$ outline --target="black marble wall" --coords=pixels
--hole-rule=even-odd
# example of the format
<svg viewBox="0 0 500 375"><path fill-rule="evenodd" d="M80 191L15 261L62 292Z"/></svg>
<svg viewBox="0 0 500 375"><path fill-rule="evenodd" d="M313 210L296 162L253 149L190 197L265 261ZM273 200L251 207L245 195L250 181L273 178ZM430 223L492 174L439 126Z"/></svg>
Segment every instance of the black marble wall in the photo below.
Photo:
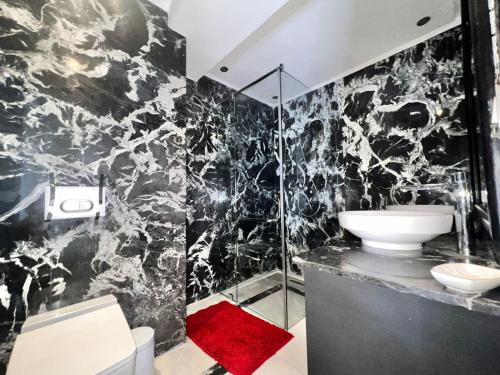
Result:
<svg viewBox="0 0 500 375"><path fill-rule="evenodd" d="M238 259L237 270L238 281L243 281L257 274L272 271L281 266L281 237L279 231L279 212L278 133L277 112L272 108L243 94L237 94L234 103L234 115L230 124L231 132L233 138L230 143L233 163L232 170L232 180L234 227L237 232Z"/></svg>
<svg viewBox="0 0 500 375"><path fill-rule="evenodd" d="M72 2L61 0L27 1L8 0L0 3L0 314L1 366L5 366L16 334L27 316L111 292L117 297L131 326L149 325L155 328L157 351L163 351L182 341L185 335L185 185L185 128L177 116L179 99L185 92L185 39L167 27L167 15L146 1L124 0L95 0ZM52 171L59 186L97 186L99 171L107 171L106 216L96 221L88 219L43 222L43 191Z"/></svg>
<svg viewBox="0 0 500 375"><path fill-rule="evenodd" d="M345 207L344 193L345 168L343 164L342 141L342 127L341 123L342 109L341 83L335 82L284 104L285 179L287 246L290 253L294 254L317 247L341 235L336 214Z"/></svg>
<svg viewBox="0 0 500 375"><path fill-rule="evenodd" d="M187 298L189 303L230 287L234 284L257 273L274 269L280 260L277 244L277 229L278 181L276 173L277 165L275 154L274 136L276 124L272 108L210 79L205 77L196 83L188 81L183 117L187 130ZM236 258L236 245L240 255Z"/></svg>
<svg viewBox="0 0 500 375"><path fill-rule="evenodd" d="M467 131L463 119L464 93L463 83L461 29L458 27L435 37L297 99L285 104L286 128L285 138L287 146L286 171L288 248L295 253L319 246L328 245L332 240L344 236L336 218L339 210L378 209L388 204L421 203L449 203L449 198L441 194L422 194L402 193L397 189L397 185L433 182L445 178L453 171L468 169L468 150Z"/></svg>
<svg viewBox="0 0 500 375"><path fill-rule="evenodd" d="M208 79L202 79L197 83L188 80L186 101L183 116L186 125L187 147L187 247L187 265L186 269L187 283L187 303L200 299L228 286L234 276L235 253L229 245L232 228L230 215L231 205L231 176L230 169L231 157L226 145L226 124L231 112L231 91L223 85Z"/></svg>

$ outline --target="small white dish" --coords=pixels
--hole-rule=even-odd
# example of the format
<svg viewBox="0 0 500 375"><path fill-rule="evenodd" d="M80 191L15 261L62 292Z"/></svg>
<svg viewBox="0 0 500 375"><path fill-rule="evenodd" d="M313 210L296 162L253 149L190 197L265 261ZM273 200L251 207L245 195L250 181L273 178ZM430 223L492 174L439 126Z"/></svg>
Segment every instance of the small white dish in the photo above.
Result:
<svg viewBox="0 0 500 375"><path fill-rule="evenodd" d="M483 266L467 263L448 263L433 267L430 272L436 280L447 287L448 289L462 293L474 294L483 293L500 286L500 270Z"/></svg>

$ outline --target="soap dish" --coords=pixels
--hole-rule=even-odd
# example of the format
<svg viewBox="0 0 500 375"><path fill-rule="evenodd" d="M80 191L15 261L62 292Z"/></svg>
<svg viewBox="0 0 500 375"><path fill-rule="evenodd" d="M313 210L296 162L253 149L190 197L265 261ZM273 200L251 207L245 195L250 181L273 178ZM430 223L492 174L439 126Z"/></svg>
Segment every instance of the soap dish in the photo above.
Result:
<svg viewBox="0 0 500 375"><path fill-rule="evenodd" d="M430 272L436 280L447 287L448 289L462 293L475 294L480 294L500 286L500 270L474 264L466 263L448 263L433 267Z"/></svg>

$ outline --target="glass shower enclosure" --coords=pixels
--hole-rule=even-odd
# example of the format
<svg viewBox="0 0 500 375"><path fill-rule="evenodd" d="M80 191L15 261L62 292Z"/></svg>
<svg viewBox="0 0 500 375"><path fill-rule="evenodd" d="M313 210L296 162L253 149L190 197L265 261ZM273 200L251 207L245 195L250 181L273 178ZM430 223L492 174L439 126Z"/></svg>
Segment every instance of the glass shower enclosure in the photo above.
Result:
<svg viewBox="0 0 500 375"><path fill-rule="evenodd" d="M308 91L307 87L285 71L283 65L280 66L251 83L232 96L230 128L226 137L227 147L230 151L231 208L228 220L231 224L231 253L235 255L234 268L231 283L232 287L222 293L240 305L251 310L265 319L285 329L289 328L305 317L303 277L292 271L291 264L292 255L287 251L286 232L286 174L288 157L286 147L284 103Z"/></svg>

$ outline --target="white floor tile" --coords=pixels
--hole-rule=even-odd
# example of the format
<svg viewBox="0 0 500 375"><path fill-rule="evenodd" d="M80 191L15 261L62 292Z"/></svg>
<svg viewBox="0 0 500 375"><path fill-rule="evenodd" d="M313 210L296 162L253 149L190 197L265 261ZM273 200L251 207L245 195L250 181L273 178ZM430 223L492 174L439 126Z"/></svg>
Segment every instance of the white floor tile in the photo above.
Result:
<svg viewBox="0 0 500 375"><path fill-rule="evenodd" d="M246 307L259 315L258 316L263 317L277 325L283 326L284 313L283 290L280 290ZM305 303L304 296L293 292L288 292L288 315L289 325L292 326L305 317Z"/></svg>
<svg viewBox="0 0 500 375"><path fill-rule="evenodd" d="M307 375L307 361L306 338L306 320L304 318L289 330L295 337L281 349L272 357L261 366L254 374L257 375L265 375L288 374L293 375L298 374L303 375Z"/></svg>
<svg viewBox="0 0 500 375"><path fill-rule="evenodd" d="M223 292L224 295L229 296L233 295L233 298L236 298L236 294L237 292L237 297L240 302L244 301L261 293L277 285L281 285L281 278L280 273L275 271L271 273L266 275L260 275L252 279L247 280L243 283L240 284Z"/></svg>
<svg viewBox="0 0 500 375"><path fill-rule="evenodd" d="M201 374L217 362L205 353L188 338L186 342L155 358L155 375L196 375Z"/></svg>

